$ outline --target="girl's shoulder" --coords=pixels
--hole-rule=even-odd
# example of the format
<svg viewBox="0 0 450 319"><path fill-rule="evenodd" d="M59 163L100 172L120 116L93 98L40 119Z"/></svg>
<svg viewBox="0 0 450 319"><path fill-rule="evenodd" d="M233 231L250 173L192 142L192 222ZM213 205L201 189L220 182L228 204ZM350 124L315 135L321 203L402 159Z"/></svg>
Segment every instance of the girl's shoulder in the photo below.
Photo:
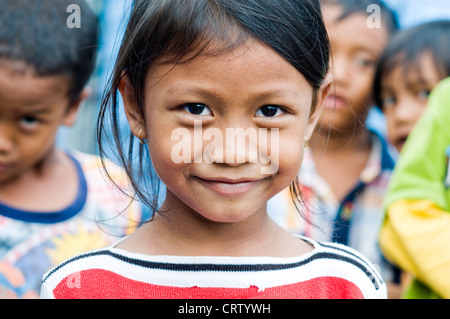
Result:
<svg viewBox="0 0 450 319"><path fill-rule="evenodd" d="M374 265L363 255L361 253L350 247L342 244L331 242L323 242L314 240L308 237L299 235L297 237L313 246L314 250L313 252L316 256L316 258L321 258L322 256L326 256L331 259L346 261L356 266L364 266L368 268L368 271L377 273L378 269L377 266Z"/></svg>
<svg viewBox="0 0 450 319"><path fill-rule="evenodd" d="M171 298L175 296L182 298L205 296L209 298L233 298L238 297L257 298L386 298L386 287L376 269L365 258L355 251L342 245L320 243L300 237L314 246L314 250L302 256L285 258L265 257L225 257L215 256L195 257L173 256L149 256L132 253L118 249L113 246L76 256L56 267L44 276L42 290L42 298Z"/></svg>
<svg viewBox="0 0 450 319"><path fill-rule="evenodd" d="M362 277L364 277L369 280L377 290L385 285L380 273L380 267L372 263L362 254L351 247L341 244L329 242L319 242L303 236L298 236L303 240L309 243L315 247L314 252L314 258L320 260L327 268L332 269L338 266L339 271L353 275L356 274L352 271L357 270L357 272L361 272Z"/></svg>
<svg viewBox="0 0 450 319"><path fill-rule="evenodd" d="M310 265L312 269L317 267L320 271L322 277L327 277L331 281L333 285L338 286L344 285L348 289L354 289L363 295L367 299L387 299L387 287L380 273L380 267L372 263L363 255L354 249L345 245L329 242L318 242L302 236L300 238L312 244L315 248L310 259Z"/></svg>

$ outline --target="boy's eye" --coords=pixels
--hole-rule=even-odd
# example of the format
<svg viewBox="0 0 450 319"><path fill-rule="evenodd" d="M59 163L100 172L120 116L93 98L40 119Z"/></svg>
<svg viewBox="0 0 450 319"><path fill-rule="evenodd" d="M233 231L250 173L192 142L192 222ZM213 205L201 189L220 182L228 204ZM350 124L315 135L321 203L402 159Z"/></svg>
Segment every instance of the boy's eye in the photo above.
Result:
<svg viewBox="0 0 450 319"><path fill-rule="evenodd" d="M35 127L38 123L38 121L35 117L31 116L25 116L21 118L20 123L23 127L27 129L31 129Z"/></svg>
<svg viewBox="0 0 450 319"><path fill-rule="evenodd" d="M190 104L185 104L183 107L184 110L189 113L195 115L208 116L212 114L209 108L205 105L197 103L188 103Z"/></svg>
<svg viewBox="0 0 450 319"><path fill-rule="evenodd" d="M281 107L271 105L267 105L262 107L256 112L256 116L259 117L268 117L270 118L279 116L283 114L284 114L284 112Z"/></svg>

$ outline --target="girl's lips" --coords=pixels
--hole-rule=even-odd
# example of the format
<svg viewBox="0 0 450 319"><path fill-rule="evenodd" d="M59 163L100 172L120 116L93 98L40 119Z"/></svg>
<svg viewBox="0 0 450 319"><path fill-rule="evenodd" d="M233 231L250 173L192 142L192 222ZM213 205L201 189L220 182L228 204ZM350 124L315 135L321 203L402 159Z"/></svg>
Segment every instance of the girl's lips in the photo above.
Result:
<svg viewBox="0 0 450 319"><path fill-rule="evenodd" d="M197 177L200 182L201 183L217 193L226 196L237 196L242 195L248 192L257 186L263 179L241 179L232 181L228 179L204 179Z"/></svg>
<svg viewBox="0 0 450 319"><path fill-rule="evenodd" d="M325 108L335 110L343 109L347 107L347 103L345 99L341 97L334 95L329 95L326 99L324 103Z"/></svg>
<svg viewBox="0 0 450 319"><path fill-rule="evenodd" d="M6 164L4 164L0 163L0 173L6 171L8 167Z"/></svg>

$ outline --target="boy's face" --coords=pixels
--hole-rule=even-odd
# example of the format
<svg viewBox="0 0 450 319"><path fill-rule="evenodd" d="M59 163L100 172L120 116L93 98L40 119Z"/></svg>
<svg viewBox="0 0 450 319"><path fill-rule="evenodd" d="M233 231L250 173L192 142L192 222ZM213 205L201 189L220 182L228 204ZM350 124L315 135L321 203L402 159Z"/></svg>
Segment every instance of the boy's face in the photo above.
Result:
<svg viewBox="0 0 450 319"><path fill-rule="evenodd" d="M397 66L390 72L384 75L381 82L381 97L383 104L383 111L386 117L388 138L389 142L400 152L402 149L407 138L425 109L428 101L428 97L433 88L437 85L441 78L437 70L431 54L427 52L420 57L416 67L410 67L405 70L405 66Z"/></svg>
<svg viewBox="0 0 450 319"><path fill-rule="evenodd" d="M342 8L338 5L332 5L328 4L323 7L324 20L329 34L332 55L331 60L331 69L334 79L334 87L330 90L330 94L324 105L324 116L319 124L325 130L331 129L353 131L356 126L364 125L367 116L372 103L372 88L377 62L388 40L388 32L385 27L370 29L367 24L367 15L363 13L354 13L341 20Z"/></svg>
<svg viewBox="0 0 450 319"><path fill-rule="evenodd" d="M67 122L72 113L68 109L69 104L68 91L70 82L68 78L61 76L51 76L41 77L36 75L32 68L21 66L15 69L3 61L0 65L0 183L9 182L33 171L38 172L39 167L53 155L55 137L58 127L62 124L71 124Z"/></svg>

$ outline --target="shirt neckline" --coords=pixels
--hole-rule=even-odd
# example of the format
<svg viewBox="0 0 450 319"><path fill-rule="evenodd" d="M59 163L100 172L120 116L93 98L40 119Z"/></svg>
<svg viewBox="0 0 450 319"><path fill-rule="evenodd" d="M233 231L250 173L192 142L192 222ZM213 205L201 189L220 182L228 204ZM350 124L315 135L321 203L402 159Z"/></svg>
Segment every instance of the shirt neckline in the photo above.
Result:
<svg viewBox="0 0 450 319"><path fill-rule="evenodd" d="M170 261L170 263L190 263L194 264L211 263L234 264L268 264L272 263L279 264L284 264L293 263L310 258L321 251L321 245L317 242L307 237L299 235L292 235L295 237L313 246L313 250L304 254L296 256L288 257L256 256L247 257L225 256L183 256L161 255L148 255L132 252L115 247L121 242L127 239L129 236L123 238L114 244L106 248L109 252L137 260L164 262Z"/></svg>
<svg viewBox="0 0 450 319"><path fill-rule="evenodd" d="M71 159L75 166L78 178L78 192L73 202L68 206L62 210L51 212L28 211L15 208L0 202L0 215L12 219L25 222L44 224L51 224L63 222L73 217L79 213L85 205L87 197L87 183L80 163L70 153L66 153L69 158Z"/></svg>

